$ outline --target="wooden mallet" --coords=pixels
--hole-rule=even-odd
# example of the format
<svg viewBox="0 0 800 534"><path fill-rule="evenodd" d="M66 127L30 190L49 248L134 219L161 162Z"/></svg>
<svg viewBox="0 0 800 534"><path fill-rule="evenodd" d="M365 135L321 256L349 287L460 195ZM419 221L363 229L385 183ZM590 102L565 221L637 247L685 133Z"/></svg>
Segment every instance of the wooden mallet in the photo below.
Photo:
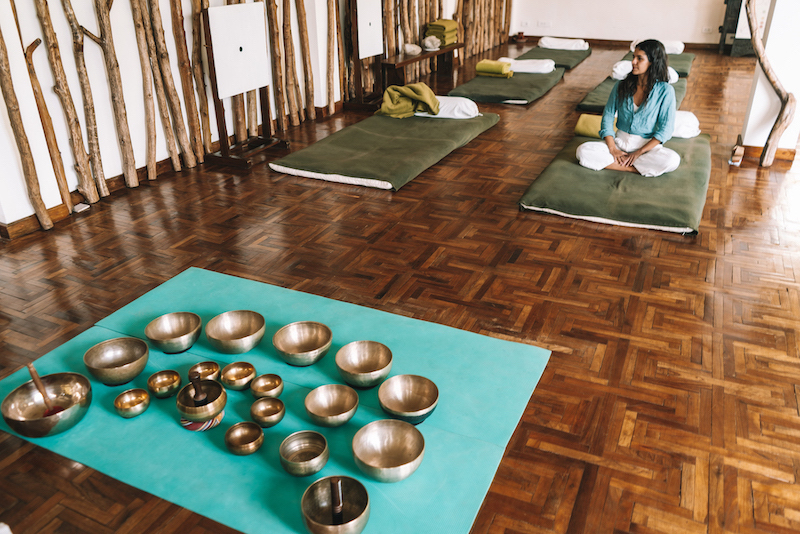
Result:
<svg viewBox="0 0 800 534"><path fill-rule="evenodd" d="M43 416L46 417L62 412L64 408L53 404L49 398L42 381L32 363L28 363L27 367L30 373L32 379L37 389L43 397L46 408Z"/></svg>

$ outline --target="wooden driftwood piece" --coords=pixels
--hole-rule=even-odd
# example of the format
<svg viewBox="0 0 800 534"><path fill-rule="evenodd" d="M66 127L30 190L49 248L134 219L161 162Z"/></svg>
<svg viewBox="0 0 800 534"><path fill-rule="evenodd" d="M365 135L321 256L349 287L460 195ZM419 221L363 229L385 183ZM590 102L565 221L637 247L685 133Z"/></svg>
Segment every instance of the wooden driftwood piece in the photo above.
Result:
<svg viewBox="0 0 800 534"><path fill-rule="evenodd" d="M345 99L346 84L345 79L347 76L347 72L343 39L342 35L343 31L341 23L341 17L338 5L335 10L335 28L337 44L337 51L339 66L340 98L343 103Z"/></svg>
<svg viewBox="0 0 800 534"><path fill-rule="evenodd" d="M168 104L157 58L157 53L148 10L147 0L131 0L131 4L137 6L137 10L140 14L145 38L147 45L148 55L150 59L148 65L153 75L152 78L155 89L156 100L158 104L158 109L172 166L174 171L180 171L182 167L174 131L171 123ZM142 69L147 68L142 65Z"/></svg>
<svg viewBox="0 0 800 534"><path fill-rule="evenodd" d="M210 153L212 150L212 142L210 124L210 116L202 58L202 29L201 16L202 10L209 7L208 0L192 0L192 70L197 97L201 125L203 144L205 153Z"/></svg>
<svg viewBox="0 0 800 534"><path fill-rule="evenodd" d="M247 121L245 111L245 105L244 96L241 94L231 96L231 106L233 114L234 128L234 135L237 143L242 143L246 141L248 136L247 127ZM243 3L243 0L227 0L227 5Z"/></svg>
<svg viewBox="0 0 800 534"><path fill-rule="evenodd" d="M89 168L89 158L84 146L80 123L71 95L60 54L57 39L50 16L47 0L34 0L34 3L48 53L48 57L55 84L54 90L60 100L70 134L70 144L75 160L75 167L78 178L78 190L88 203L96 203L99 199L97 188L91 176Z"/></svg>
<svg viewBox="0 0 800 534"><path fill-rule="evenodd" d="M328 0L327 5L327 22L328 26L327 37L327 109L329 115L332 115L335 111L334 84L333 76L334 68L334 54L336 23L336 17L335 12L337 8L335 0Z"/></svg>
<svg viewBox="0 0 800 534"><path fill-rule="evenodd" d="M286 102L284 92L285 85L282 66L283 62L282 57L280 32L277 17L277 13L276 0L265 0L266 2L272 64L273 76L273 89L276 107L276 116L277 126L279 130L284 131L287 129L286 113Z"/></svg>
<svg viewBox="0 0 800 534"><path fill-rule="evenodd" d="M286 93L289 110L290 125L295 126L300 123L298 108L298 84L295 64L294 47L291 26L291 8L290 0L283 0L283 34L286 74ZM302 106L302 101L299 105Z"/></svg>
<svg viewBox="0 0 800 534"><path fill-rule="evenodd" d="M305 9L304 0L296 0L296 6L298 22L300 34L300 42L301 52L304 70L306 103L306 114L309 120L316 120L314 81L311 62L306 10Z"/></svg>
<svg viewBox="0 0 800 534"><path fill-rule="evenodd" d="M122 168L125 181L128 187L135 187L139 185L138 175L136 169L132 143L127 118L127 114L120 71L113 40L110 18L109 4L107 0L95 0L95 8L100 34L99 38L94 36L83 27L84 33L90 36L101 48L105 62L107 76L108 80L113 112L122 162Z"/></svg>
<svg viewBox="0 0 800 534"><path fill-rule="evenodd" d="M52 221L42 200L33 157L28 139L24 129L22 118L13 84L7 49L3 38L2 31L0 31L0 86L6 105L11 126L20 155L23 173L29 198L42 228L46 230L53 227Z"/></svg>
<svg viewBox="0 0 800 534"><path fill-rule="evenodd" d="M503 44L507 43L509 39L510 33L511 20L512 0L505 0L505 13L503 29Z"/></svg>
<svg viewBox="0 0 800 534"><path fill-rule="evenodd" d="M384 0L383 8L384 24L384 30L386 49L386 57L391 57L397 54L396 31L396 24L394 8L395 6L395 0Z"/></svg>
<svg viewBox="0 0 800 534"><path fill-rule="evenodd" d="M193 148L189 141L180 100L176 90L171 68L169 55L166 45L161 15L157 0L149 0L150 21L160 73L172 117L172 121L183 156L186 167L191 168L195 167L197 163Z"/></svg>
<svg viewBox="0 0 800 534"><path fill-rule="evenodd" d="M172 28L178 64L178 69L187 117L190 140L198 163L203 163L205 151L203 144L197 105L195 98L191 64L186 39L181 0L170 0Z"/></svg>
<svg viewBox="0 0 800 534"><path fill-rule="evenodd" d="M746 9L751 35L751 41L758 61L765 75L781 102L781 109L771 130L760 158L760 167L770 167L774 161L780 140L784 132L793 120L796 106L796 97L787 91L779 80L773 68L766 55L762 40L758 33L758 23L756 16L755 0L746 0Z"/></svg>
<svg viewBox="0 0 800 534"><path fill-rule="evenodd" d="M84 107L84 115L86 123L86 131L90 160L95 182L101 197L107 197L109 193L104 173L99 143L97 124L94 101L85 60L84 49L84 38L83 29L78 21L70 0L62 0L62 6L72 33L73 50Z"/></svg>
<svg viewBox="0 0 800 534"><path fill-rule="evenodd" d="M156 146L157 142L155 108L153 93L153 79L144 25L142 19L141 5L138 0L131 0L132 14L142 74L146 133L146 167L148 180L155 180L157 176L156 161Z"/></svg>

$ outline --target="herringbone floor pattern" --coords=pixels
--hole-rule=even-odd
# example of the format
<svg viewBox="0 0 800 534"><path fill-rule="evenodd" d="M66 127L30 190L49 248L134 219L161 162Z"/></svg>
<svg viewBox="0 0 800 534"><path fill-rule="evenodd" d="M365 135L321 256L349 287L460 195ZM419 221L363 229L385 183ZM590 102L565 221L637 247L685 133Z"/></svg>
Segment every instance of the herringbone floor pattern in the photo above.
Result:
<svg viewBox="0 0 800 534"><path fill-rule="evenodd" d="M712 139L713 171L699 236L692 237L607 226L517 211L516 201L571 136L578 117L574 107L624 53L622 46L596 45L593 54L539 101L529 106L484 105L481 109L501 114L500 123L428 170L397 193L278 175L261 163L245 174L213 166L161 176L157 182L119 193L53 229L0 245L0 377L78 334L103 317L190 266L206 268L476 332L551 348L553 355L517 429L472 529L475 534L594 532L786 532L800 530L800 439L798 330L800 326L800 288L795 269L800 267L800 173L783 163L764 171L749 163L731 169L726 162L743 122L755 63L752 58L731 58L698 50L683 108L695 112ZM8 435L0 433L0 518L18 534L33 532L230 532L227 528ZM290 130L286 136L297 149L363 118L364 114L347 113ZM471 60L450 78L429 80L439 95L469 77L475 60Z"/></svg>

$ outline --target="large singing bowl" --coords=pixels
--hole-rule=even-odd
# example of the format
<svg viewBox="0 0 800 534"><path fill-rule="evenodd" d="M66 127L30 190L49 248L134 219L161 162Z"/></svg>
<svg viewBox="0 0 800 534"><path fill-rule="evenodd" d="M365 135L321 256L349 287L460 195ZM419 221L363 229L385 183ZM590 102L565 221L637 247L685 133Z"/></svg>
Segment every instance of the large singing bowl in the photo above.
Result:
<svg viewBox="0 0 800 534"><path fill-rule="evenodd" d="M217 350L224 353L235 354L248 352L260 342L265 332L266 324L263 316L257 312L246 310L237 310L223 313L210 320L206 326L206 335L210 344Z"/></svg>
<svg viewBox="0 0 800 534"><path fill-rule="evenodd" d="M46 406L43 398L32 381L26 382L7 395L0 407L4 419L11 429L23 436L34 438L50 436L68 430L83 418L91 403L92 391L89 380L83 375L76 373L56 373L40 377L47 393L54 407L60 407L64 410L52 415L44 416Z"/></svg>
<svg viewBox="0 0 800 534"><path fill-rule="evenodd" d="M282 359L287 363L294 366L309 366L320 360L328 351L332 343L332 333L329 327L321 323L310 321L300 321L284 326L273 335L273 344Z"/></svg>
<svg viewBox="0 0 800 534"><path fill-rule="evenodd" d="M382 482L396 482L404 479L411 475L421 464L424 454L425 446L423 436L414 425L398 420L386 419L371 422L360 429L355 435L352 442L352 446L355 463L364 473Z"/></svg>
<svg viewBox="0 0 800 534"><path fill-rule="evenodd" d="M196 406L194 400L195 390L194 386L191 382L181 389L176 398L176 406L182 417L187 420L194 422L204 422L215 418L225 407L227 400L227 394L225 389L220 383L213 380L201 380L200 384L207 397L200 406Z"/></svg>
<svg viewBox="0 0 800 534"><path fill-rule="evenodd" d="M197 314L190 312L174 312L160 316L149 323L145 329L145 334L154 346L163 352L168 354L186 351L196 342L200 334L202 326L201 318Z"/></svg>
<svg viewBox="0 0 800 534"><path fill-rule="evenodd" d="M100 342L88 350L84 356L84 363L91 374L105 385L112 386L124 384L131 381L142 372L146 365L149 355L149 350L146 342L140 339L132 337L121 337Z"/></svg>

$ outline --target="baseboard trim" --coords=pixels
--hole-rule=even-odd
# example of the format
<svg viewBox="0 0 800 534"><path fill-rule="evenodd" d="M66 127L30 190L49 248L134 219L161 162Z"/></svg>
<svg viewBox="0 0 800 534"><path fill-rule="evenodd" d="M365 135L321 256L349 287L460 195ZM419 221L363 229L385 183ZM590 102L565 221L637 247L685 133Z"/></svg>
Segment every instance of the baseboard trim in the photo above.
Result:
<svg viewBox="0 0 800 534"><path fill-rule="evenodd" d="M35 214L24 218L9 224L0 223L0 237L10 240L29 234L41 229L41 226ZM46 210L53 223L66 219L71 216L65 204L61 204Z"/></svg>
<svg viewBox="0 0 800 534"><path fill-rule="evenodd" d="M751 159L760 159L765 147L750 146L744 145L744 158ZM776 160L793 162L796 154L796 149L783 149L779 148L776 152L775 157Z"/></svg>

